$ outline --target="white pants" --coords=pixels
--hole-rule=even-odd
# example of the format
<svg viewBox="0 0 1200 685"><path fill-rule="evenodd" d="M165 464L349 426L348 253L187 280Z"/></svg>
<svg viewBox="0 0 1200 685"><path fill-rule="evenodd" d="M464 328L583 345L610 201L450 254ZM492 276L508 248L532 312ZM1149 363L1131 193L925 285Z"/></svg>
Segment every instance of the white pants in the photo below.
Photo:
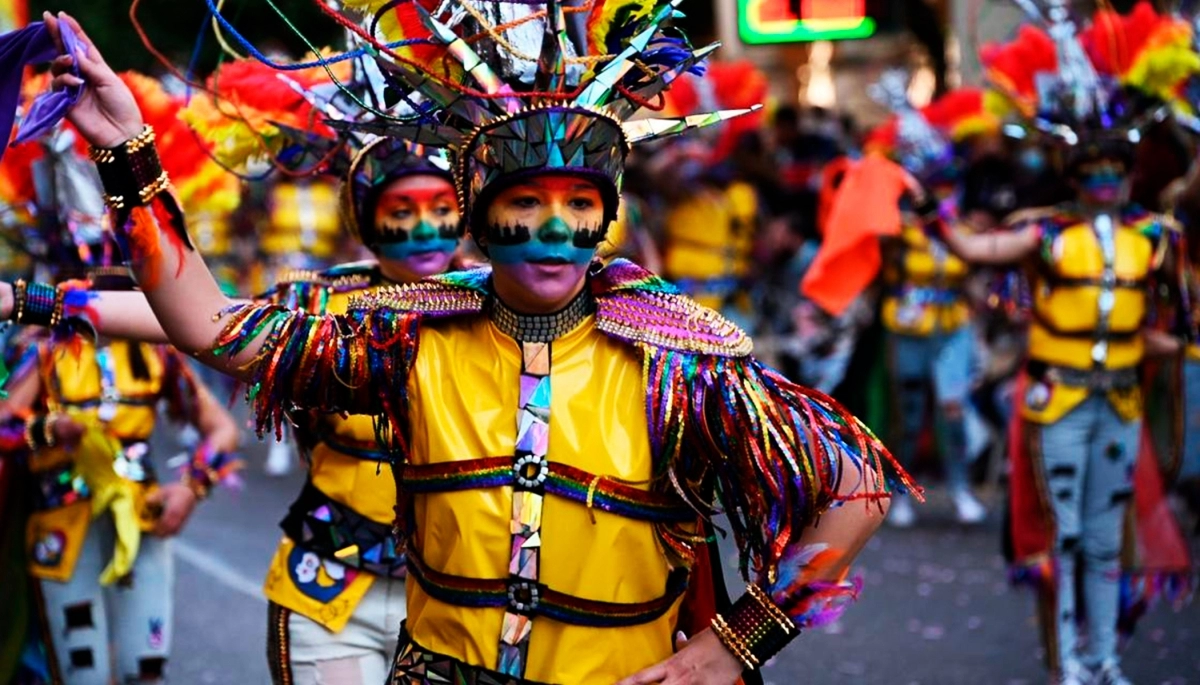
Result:
<svg viewBox="0 0 1200 685"><path fill-rule="evenodd" d="M346 626L339 632L333 633L315 621L271 603L269 627L271 634L269 656L273 679L276 685L381 685L387 681L396 647L401 623L406 617L405 579L389 579L377 578L359 604Z"/></svg>
<svg viewBox="0 0 1200 685"><path fill-rule="evenodd" d="M174 569L169 540L142 534L138 556L128 583L101 587L99 576L112 557L114 546L114 530L110 516L105 514L91 523L71 579L67 582L41 581L40 586L52 652L65 685L107 685L126 682L153 683L161 682L171 645Z"/></svg>

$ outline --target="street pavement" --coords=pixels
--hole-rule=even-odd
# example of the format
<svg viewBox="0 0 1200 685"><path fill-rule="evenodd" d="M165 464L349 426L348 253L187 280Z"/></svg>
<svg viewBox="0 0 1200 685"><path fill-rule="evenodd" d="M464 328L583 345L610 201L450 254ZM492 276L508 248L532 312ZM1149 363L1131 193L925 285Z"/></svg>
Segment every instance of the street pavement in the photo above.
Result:
<svg viewBox="0 0 1200 685"><path fill-rule="evenodd" d="M964 528L953 523L948 502L938 498L935 487L930 504L918 509L922 517L916 530L883 530L870 544L855 567L866 583L863 597L837 625L806 633L764 670L767 684L1014 685L1044 683L1031 592L1009 587L1000 553L998 519L978 528ZM218 492L198 510L176 546L177 576L174 648L171 663L171 682L181 685L208 683L254 685L270 683L265 660L266 604L258 591L279 534L277 525L304 479L299 469L282 479L263 476L264 446L252 443L247 450L246 488L240 492ZM1200 685L1200 609L1194 604L1176 612L1161 606L1144 621L1125 655L1126 674L1138 685ZM727 545L727 570L734 592L740 593L731 546Z"/></svg>

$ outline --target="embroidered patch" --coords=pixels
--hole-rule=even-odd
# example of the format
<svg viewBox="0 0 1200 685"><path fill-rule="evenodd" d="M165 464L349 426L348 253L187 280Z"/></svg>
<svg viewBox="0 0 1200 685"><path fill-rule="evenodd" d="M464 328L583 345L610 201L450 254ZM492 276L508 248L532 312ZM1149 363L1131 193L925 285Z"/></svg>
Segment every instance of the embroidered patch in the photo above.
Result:
<svg viewBox="0 0 1200 685"><path fill-rule="evenodd" d="M292 550L288 560L289 572L296 588L305 595L323 603L329 603L345 590L356 575L356 571L334 561L322 560L317 554L297 547Z"/></svg>
<svg viewBox="0 0 1200 685"><path fill-rule="evenodd" d="M51 530L44 532L34 545L32 554L34 562L39 566L50 567L58 566L61 562L66 544L66 534L60 530Z"/></svg>
<svg viewBox="0 0 1200 685"><path fill-rule="evenodd" d="M82 602L64 606L63 610L67 630L90 628L95 627L92 612L92 602Z"/></svg>
<svg viewBox="0 0 1200 685"><path fill-rule="evenodd" d="M164 623L162 618L151 618L149 621L149 627L148 644L151 649L155 650L159 650L163 648L165 642L164 635Z"/></svg>

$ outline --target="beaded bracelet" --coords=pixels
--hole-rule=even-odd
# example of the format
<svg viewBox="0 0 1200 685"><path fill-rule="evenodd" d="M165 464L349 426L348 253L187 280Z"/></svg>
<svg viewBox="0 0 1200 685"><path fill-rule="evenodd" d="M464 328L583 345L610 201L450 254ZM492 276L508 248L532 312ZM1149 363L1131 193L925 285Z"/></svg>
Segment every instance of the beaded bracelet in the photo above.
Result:
<svg viewBox="0 0 1200 685"><path fill-rule="evenodd" d="M747 669L753 670L764 664L800 633L794 622L773 602L765 591L755 585L750 585L747 591L734 604L727 618L718 615L712 622L714 632L721 641Z"/></svg>
<svg viewBox="0 0 1200 685"><path fill-rule="evenodd" d="M53 327L58 325L62 318L64 294L53 285L35 282L28 283L21 278L14 283L14 321L19 324L26 325L48 326Z"/></svg>
<svg viewBox="0 0 1200 685"><path fill-rule="evenodd" d="M105 191L104 200L109 207L119 212L146 205L158 194L169 188L170 182L167 173L163 170L155 145L154 129L146 124L141 133L117 147L111 148L89 147L89 156L96 164Z"/></svg>

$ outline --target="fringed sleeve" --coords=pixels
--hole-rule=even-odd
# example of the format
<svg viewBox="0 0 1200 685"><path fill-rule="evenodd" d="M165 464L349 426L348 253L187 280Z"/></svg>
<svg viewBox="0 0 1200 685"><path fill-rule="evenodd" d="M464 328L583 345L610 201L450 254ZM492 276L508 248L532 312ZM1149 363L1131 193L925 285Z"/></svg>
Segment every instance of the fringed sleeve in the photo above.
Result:
<svg viewBox="0 0 1200 685"><path fill-rule="evenodd" d="M1188 253L1185 234L1177 223L1168 217L1155 217L1151 229L1156 239L1155 261L1148 289L1150 300L1148 323L1152 327L1179 337L1189 343L1197 340L1196 322L1192 313L1194 304L1192 300L1194 284L1190 282L1191 276L1187 257Z"/></svg>
<svg viewBox="0 0 1200 685"><path fill-rule="evenodd" d="M245 368L250 377L246 398L252 404L259 433L272 426L279 438L285 412L294 408L375 416L380 443L406 456L406 379L417 350L419 315L388 308L358 308L345 315L314 315L273 305L238 304L222 313L227 322L212 352L219 356L236 356L259 339L264 343Z"/></svg>
<svg viewBox="0 0 1200 685"><path fill-rule="evenodd" d="M773 603L801 628L830 620L859 589L856 582L815 580L814 569L841 553L822 544L804 544L801 534L832 508L858 501L864 513L897 489L916 491L915 485L871 431L832 399L819 392L798 385L748 357L702 361L697 371L701 393L690 407L691 443L715 472L720 499L740 545L742 576L767 592Z"/></svg>

